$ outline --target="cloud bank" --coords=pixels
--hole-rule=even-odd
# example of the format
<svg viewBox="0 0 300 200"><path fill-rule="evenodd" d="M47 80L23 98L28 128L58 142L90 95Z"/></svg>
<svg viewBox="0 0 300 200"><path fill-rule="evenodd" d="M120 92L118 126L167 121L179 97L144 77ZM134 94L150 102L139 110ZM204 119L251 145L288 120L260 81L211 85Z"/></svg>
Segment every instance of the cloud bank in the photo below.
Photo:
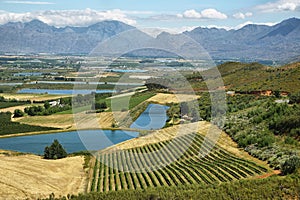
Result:
<svg viewBox="0 0 300 200"><path fill-rule="evenodd" d="M122 11L118 9L112 10L102 11L98 11L90 9L86 9L84 10L56 10L42 11L22 13L11 13L13 12L0 11L0 24L4 24L10 22L28 22L32 20L37 19L46 23L57 27L72 26L84 26L96 23L105 20L117 20L125 23L131 25L135 25L136 21L130 18Z"/></svg>
<svg viewBox="0 0 300 200"><path fill-rule="evenodd" d="M38 1L40 2L36 1L4 1L4 3L13 4L21 4L36 5L47 5L56 4L51 2L46 2Z"/></svg>
<svg viewBox="0 0 300 200"><path fill-rule="evenodd" d="M299 9L300 7L300 0L279 0L275 2L270 2L265 4L259 5L256 8L261 11L264 12L273 12L290 11L295 11Z"/></svg>

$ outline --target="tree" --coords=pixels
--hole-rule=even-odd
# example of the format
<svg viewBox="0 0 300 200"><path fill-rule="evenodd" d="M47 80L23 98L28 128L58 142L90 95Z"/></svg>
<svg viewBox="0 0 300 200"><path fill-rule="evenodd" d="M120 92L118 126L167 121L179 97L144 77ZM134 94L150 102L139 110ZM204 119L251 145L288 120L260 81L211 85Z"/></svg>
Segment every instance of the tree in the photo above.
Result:
<svg viewBox="0 0 300 200"><path fill-rule="evenodd" d="M274 96L277 98L280 98L281 96L281 94L279 90L275 90L274 92Z"/></svg>
<svg viewBox="0 0 300 200"><path fill-rule="evenodd" d="M289 103L292 104L299 104L300 102L300 92L297 93L293 94L290 94L289 96L290 100Z"/></svg>
<svg viewBox="0 0 300 200"><path fill-rule="evenodd" d="M58 140L55 139L53 143L52 143L50 147L48 146L45 147L44 152L44 158L47 159L58 159L67 157L67 153L63 147L58 141Z"/></svg>
<svg viewBox="0 0 300 200"><path fill-rule="evenodd" d="M47 100L44 104L45 109L49 109L51 105L50 104Z"/></svg>
<svg viewBox="0 0 300 200"><path fill-rule="evenodd" d="M282 164L281 168L283 175L291 174L297 171L300 167L300 158L298 156L294 156L288 159Z"/></svg>
<svg viewBox="0 0 300 200"><path fill-rule="evenodd" d="M19 117L23 117L24 116L24 112L19 109L15 109L17 110L14 110L14 116L12 117L16 118Z"/></svg>
<svg viewBox="0 0 300 200"><path fill-rule="evenodd" d="M105 109L107 108L107 106L106 102L102 102L100 103L99 102L95 103L94 105L92 105L91 109L99 110L102 109L100 110Z"/></svg>

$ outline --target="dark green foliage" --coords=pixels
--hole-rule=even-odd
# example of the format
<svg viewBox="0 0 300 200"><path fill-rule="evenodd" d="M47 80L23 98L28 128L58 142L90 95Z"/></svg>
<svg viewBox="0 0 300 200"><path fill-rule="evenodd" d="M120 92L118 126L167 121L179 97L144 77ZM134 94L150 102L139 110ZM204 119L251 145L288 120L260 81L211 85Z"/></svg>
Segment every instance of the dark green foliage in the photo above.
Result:
<svg viewBox="0 0 300 200"><path fill-rule="evenodd" d="M107 108L107 105L105 101L103 102L96 102L94 105L93 104L91 109L96 110L102 110Z"/></svg>
<svg viewBox="0 0 300 200"><path fill-rule="evenodd" d="M47 146L45 147L44 154L44 158L47 159L59 159L67 157L67 153L60 143L55 139L53 143L49 147Z"/></svg>
<svg viewBox="0 0 300 200"><path fill-rule="evenodd" d="M144 85L148 88L147 89L151 91L152 90L157 90L166 89L168 88L164 85L156 83L150 82L151 83L147 83ZM167 83L166 85L168 85Z"/></svg>
<svg viewBox="0 0 300 200"><path fill-rule="evenodd" d="M280 98L281 96L281 94L279 90L275 90L274 92L274 96L277 98Z"/></svg>
<svg viewBox="0 0 300 200"><path fill-rule="evenodd" d="M48 103L45 103L44 106L34 106L28 107L24 109L24 112L31 116L33 116L40 115L38 116L45 115L49 115L60 112L65 111L71 109L71 106L69 105L58 105L50 107L50 103L48 106Z"/></svg>
<svg viewBox="0 0 300 200"><path fill-rule="evenodd" d="M299 138L300 132L300 105L295 105L291 106L285 103L275 103L275 97L269 97L249 95L237 95L232 97L228 96L228 105L227 120L223 129L238 143L239 147L243 148L253 156L266 161L273 167L277 169L281 168L281 164L285 162L290 155L294 155L299 142L295 139ZM285 141L275 137L275 135L293 137ZM287 148L286 144L292 145Z"/></svg>
<svg viewBox="0 0 300 200"><path fill-rule="evenodd" d="M13 116L14 118L23 117L24 116L24 112L19 109L15 109L17 110L14 110L14 115Z"/></svg>
<svg viewBox="0 0 300 200"><path fill-rule="evenodd" d="M44 104L44 107L46 110L50 108L51 105L50 104L47 100Z"/></svg>
<svg viewBox="0 0 300 200"><path fill-rule="evenodd" d="M40 131L57 130L57 128L45 127L28 125L26 124L21 124L18 122L11 122L11 117L12 113L8 112L4 113L0 113L0 135L14 134L18 133L35 132Z"/></svg>
<svg viewBox="0 0 300 200"><path fill-rule="evenodd" d="M289 103L292 104L299 104L300 102L300 92L292 94L289 95L290 101Z"/></svg>
<svg viewBox="0 0 300 200"><path fill-rule="evenodd" d="M300 167L300 158L298 156L294 156L288 159L283 163L281 168L283 175L291 174L297 172L297 171Z"/></svg>

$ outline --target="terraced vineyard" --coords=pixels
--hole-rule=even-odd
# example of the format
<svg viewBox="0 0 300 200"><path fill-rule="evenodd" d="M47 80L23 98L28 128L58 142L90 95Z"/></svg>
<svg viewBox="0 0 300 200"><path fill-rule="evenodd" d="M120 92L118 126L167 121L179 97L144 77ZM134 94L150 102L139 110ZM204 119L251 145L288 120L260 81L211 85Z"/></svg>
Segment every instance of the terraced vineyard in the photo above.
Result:
<svg viewBox="0 0 300 200"><path fill-rule="evenodd" d="M169 141L165 141L136 148L119 151L104 152L98 155L93 170L93 175L90 181L90 191L96 191L100 192L133 189L144 189L149 187L168 186L183 184L206 184L231 181L258 175L268 170L252 162L237 157L218 146L212 147L211 143L203 138L203 136L198 134L186 134ZM203 157L199 156L199 152L205 154ZM181 155L177 160L174 156ZM189 148L184 149L185 145ZM160 153L154 154L159 151Z"/></svg>

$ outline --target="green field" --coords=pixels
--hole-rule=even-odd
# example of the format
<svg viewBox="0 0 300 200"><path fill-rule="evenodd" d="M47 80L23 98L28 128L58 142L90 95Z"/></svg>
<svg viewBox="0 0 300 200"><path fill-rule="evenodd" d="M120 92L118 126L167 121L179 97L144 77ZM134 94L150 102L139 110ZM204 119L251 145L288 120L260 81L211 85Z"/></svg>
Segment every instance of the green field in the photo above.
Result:
<svg viewBox="0 0 300 200"><path fill-rule="evenodd" d="M24 105L28 104L28 102L0 102L0 109L12 107L17 106Z"/></svg>
<svg viewBox="0 0 300 200"><path fill-rule="evenodd" d="M104 192L113 191L137 189L143 189L164 186L173 186L195 184L209 184L227 182L251 177L267 172L267 169L252 162L237 157L218 146L213 147L209 152L209 146L212 145L209 141L204 141L203 135L195 134L187 134L170 141L166 141L148 145L142 147L134 148L123 151L116 151L108 153L103 153L98 156L94 166L93 177L91 183L90 191ZM155 162L165 166L160 169L151 169L150 166ZM176 153L181 150L185 151L178 160L172 162ZM161 153L156 156L147 156L160 149L162 149ZM203 153L210 152L204 157L198 157L199 152ZM184 145L188 146L187 150L182 149ZM133 169L141 171L139 172L131 172ZM109 163L110 168L104 163ZM129 152L134 154L130 156ZM191 145L188 141L192 141ZM124 170L116 170L122 168Z"/></svg>
<svg viewBox="0 0 300 200"><path fill-rule="evenodd" d="M112 111L112 101L113 103L113 110L115 111L130 110L155 95L155 93L151 92L145 92L141 93L137 93L131 96L118 97L111 99L100 99L96 101L100 103L102 102L106 102L107 106L109 107L108 111ZM128 104L128 107L124 106ZM129 104L128 102L129 100Z"/></svg>

